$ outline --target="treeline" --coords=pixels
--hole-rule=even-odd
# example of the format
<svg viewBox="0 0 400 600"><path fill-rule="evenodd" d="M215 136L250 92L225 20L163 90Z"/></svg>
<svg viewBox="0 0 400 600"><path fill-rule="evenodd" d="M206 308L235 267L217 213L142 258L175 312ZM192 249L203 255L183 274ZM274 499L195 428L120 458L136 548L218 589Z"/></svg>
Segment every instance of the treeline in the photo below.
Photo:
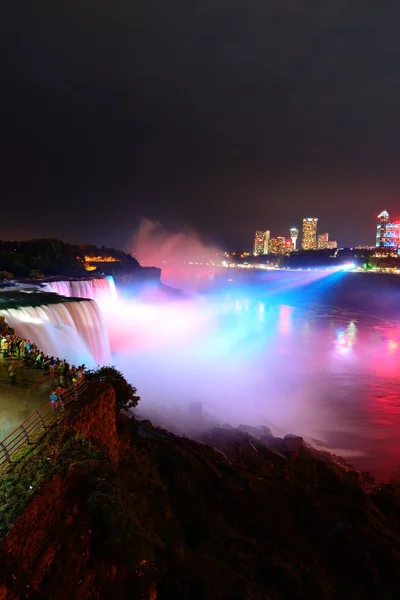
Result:
<svg viewBox="0 0 400 600"><path fill-rule="evenodd" d="M0 241L0 279L23 278L37 278L49 276L58 276L81 277L87 274L84 263L85 256L94 257L114 257L118 262L103 263L100 271L106 274L125 273L140 269L140 265L134 257L119 250L91 245L72 245L57 239L44 238L24 241Z"/></svg>

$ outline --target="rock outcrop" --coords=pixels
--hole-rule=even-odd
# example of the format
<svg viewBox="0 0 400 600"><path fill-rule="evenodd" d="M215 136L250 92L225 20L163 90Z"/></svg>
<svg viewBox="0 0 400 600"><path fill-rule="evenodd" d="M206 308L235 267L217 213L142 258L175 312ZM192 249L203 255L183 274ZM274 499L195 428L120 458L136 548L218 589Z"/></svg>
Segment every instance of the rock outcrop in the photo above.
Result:
<svg viewBox="0 0 400 600"><path fill-rule="evenodd" d="M115 401L115 393L110 385L98 384L91 384L88 391L89 396L85 404L81 409L79 413L79 418L73 419L70 423L72 428L85 439L90 440L97 444L106 451L107 455L112 462L117 465L119 461L121 452L121 441L117 435Z"/></svg>
<svg viewBox="0 0 400 600"><path fill-rule="evenodd" d="M366 474L358 473L346 462L306 446L301 438L293 435L275 439L267 428L214 428L202 433L202 443L173 435L145 421L126 420L116 428L112 390L105 386L94 388L87 404L48 440L45 453L55 457L47 483L37 492L0 544L0 599L122 599L221 600L300 600L395 599L400 597L400 506L398 487L378 484Z"/></svg>

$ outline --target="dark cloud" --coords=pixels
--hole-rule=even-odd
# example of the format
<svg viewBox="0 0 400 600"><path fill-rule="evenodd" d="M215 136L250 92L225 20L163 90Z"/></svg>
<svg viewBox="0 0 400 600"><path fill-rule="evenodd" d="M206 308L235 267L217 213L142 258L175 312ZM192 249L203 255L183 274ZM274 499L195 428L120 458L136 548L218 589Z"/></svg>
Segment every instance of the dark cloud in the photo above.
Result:
<svg viewBox="0 0 400 600"><path fill-rule="evenodd" d="M60 2L9 3L1 22L2 60L6 60L3 82L2 142L6 151L1 189L7 224L1 227L0 235L54 235L122 244L141 217L191 225L229 245L245 245L256 226L270 227L277 235L309 213L319 215L321 226L344 242L373 242L374 215L384 207L396 214L399 157L400 41L398 34L400 7L396 2L334 0L301 2L297 0L251 1L228 0L112 2Z"/></svg>

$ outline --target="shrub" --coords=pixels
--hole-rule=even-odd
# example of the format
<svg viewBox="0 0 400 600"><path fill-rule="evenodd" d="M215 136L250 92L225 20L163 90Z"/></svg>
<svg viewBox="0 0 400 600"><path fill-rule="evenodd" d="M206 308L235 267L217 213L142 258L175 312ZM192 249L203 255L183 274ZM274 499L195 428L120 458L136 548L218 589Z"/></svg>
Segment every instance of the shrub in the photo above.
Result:
<svg viewBox="0 0 400 600"><path fill-rule="evenodd" d="M127 410L138 405L140 398L137 394L137 389L128 382L124 377L121 372L112 366L106 366L93 370L89 370L85 372L86 381L91 381L110 384L114 389L116 396L116 408L119 410Z"/></svg>
<svg viewBox="0 0 400 600"><path fill-rule="evenodd" d="M43 274L40 270L36 269L34 269L30 271L29 276L30 279L43 279Z"/></svg>
<svg viewBox="0 0 400 600"><path fill-rule="evenodd" d="M1 270L0 273L0 280L11 280L14 278L13 274L7 271L3 270Z"/></svg>

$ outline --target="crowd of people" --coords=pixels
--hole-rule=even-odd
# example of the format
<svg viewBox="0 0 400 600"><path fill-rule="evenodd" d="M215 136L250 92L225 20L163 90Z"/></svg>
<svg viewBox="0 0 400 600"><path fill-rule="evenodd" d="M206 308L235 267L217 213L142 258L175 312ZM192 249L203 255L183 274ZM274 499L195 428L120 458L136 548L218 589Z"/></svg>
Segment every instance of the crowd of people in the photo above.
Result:
<svg viewBox="0 0 400 600"><path fill-rule="evenodd" d="M77 367L71 365L64 359L44 354L36 345L29 340L25 340L14 334L8 334L0 333L0 348L3 359L20 359L23 370L31 368L40 370L46 375L53 377L57 386L63 391L84 378L85 365L81 365ZM7 370L12 386L17 383L15 364L15 360L10 360Z"/></svg>

